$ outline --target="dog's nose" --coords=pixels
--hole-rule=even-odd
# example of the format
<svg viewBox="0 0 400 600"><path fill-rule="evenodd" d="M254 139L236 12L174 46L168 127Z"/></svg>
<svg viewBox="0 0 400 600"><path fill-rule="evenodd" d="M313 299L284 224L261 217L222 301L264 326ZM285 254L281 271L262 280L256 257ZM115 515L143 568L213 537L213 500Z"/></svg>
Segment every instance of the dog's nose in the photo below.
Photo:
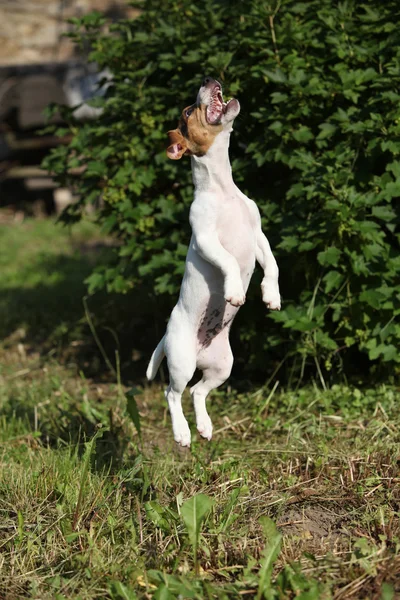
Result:
<svg viewBox="0 0 400 600"><path fill-rule="evenodd" d="M207 86L209 83L213 82L213 79L210 77L205 77L205 78L202 85L203 85L203 87Z"/></svg>

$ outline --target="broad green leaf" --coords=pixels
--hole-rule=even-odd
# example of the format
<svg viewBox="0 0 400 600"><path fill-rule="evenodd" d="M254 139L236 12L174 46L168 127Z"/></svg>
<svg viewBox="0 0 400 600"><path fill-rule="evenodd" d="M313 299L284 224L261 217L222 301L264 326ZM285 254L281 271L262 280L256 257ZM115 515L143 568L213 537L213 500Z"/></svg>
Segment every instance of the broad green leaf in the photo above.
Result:
<svg viewBox="0 0 400 600"><path fill-rule="evenodd" d="M260 520L266 542L260 562L261 565L259 573L259 582L257 596L257 600L260 600L270 589L272 572L275 561L280 553L282 536L278 531L274 522L269 517L262 517Z"/></svg>
<svg viewBox="0 0 400 600"><path fill-rule="evenodd" d="M101 162L93 161L89 161L87 165L87 169L86 170L85 175L92 176L103 175L105 172L105 167L106 169L105 163Z"/></svg>
<svg viewBox="0 0 400 600"><path fill-rule="evenodd" d="M174 600L176 597L168 588L165 583L161 583L160 585L155 592L153 596L154 600Z"/></svg>
<svg viewBox="0 0 400 600"><path fill-rule="evenodd" d="M333 289L337 289L341 284L343 282L344 276L336 270L331 270L333 271L329 271L324 277L323 280L325 283L325 292L328 293Z"/></svg>
<svg viewBox="0 0 400 600"><path fill-rule="evenodd" d="M387 362L395 360L398 362L400 361L400 357L398 349L392 344L386 344L382 343L372 347L369 351L369 358L372 360L376 360L380 356L382 356L384 362Z"/></svg>
<svg viewBox="0 0 400 600"><path fill-rule="evenodd" d="M395 600L395 591L393 586L389 583L384 582L382 585L381 594L381 600Z"/></svg>
<svg viewBox="0 0 400 600"><path fill-rule="evenodd" d="M372 215L384 221L391 221L395 219L396 217L396 213L392 210L390 206L374 206L372 209ZM400 189L399 192L400 194Z"/></svg>
<svg viewBox="0 0 400 600"><path fill-rule="evenodd" d="M286 102L288 99L288 95L280 92L275 92L271 94L272 104L278 104L282 102Z"/></svg>
<svg viewBox="0 0 400 600"><path fill-rule="evenodd" d="M388 362L394 360L395 360L399 361L400 355L398 347L397 349L393 344L390 344L386 345L382 352L384 362Z"/></svg>
<svg viewBox="0 0 400 600"><path fill-rule="evenodd" d="M314 137L309 127L305 126L301 126L298 130L293 132L293 136L296 141L301 142L306 142L310 140Z"/></svg>
<svg viewBox="0 0 400 600"><path fill-rule="evenodd" d="M113 600L136 600L137 596L135 592L129 587L119 581L112 581L110 585L110 590Z"/></svg>
<svg viewBox="0 0 400 600"><path fill-rule="evenodd" d="M327 250L320 252L317 256L319 263L323 266L329 266L327 265L337 266L341 255L341 250L335 247L331 246Z"/></svg>
<svg viewBox="0 0 400 600"><path fill-rule="evenodd" d="M286 78L287 80L285 73L279 68L274 71L269 70L265 69L264 68L263 73L267 78L267 79L275 83L282 83L286 82Z"/></svg>
<svg viewBox="0 0 400 600"><path fill-rule="evenodd" d="M202 522L210 512L213 502L209 497L204 494L199 494L184 502L181 507L181 515L186 526L190 542L192 546L195 571L195 575L199 575L199 568L197 555L198 543Z"/></svg>
<svg viewBox="0 0 400 600"><path fill-rule="evenodd" d="M324 139L331 137L335 132L337 128L336 126L330 123L324 123L318 126L321 130L322 131L318 134L317 139L321 140Z"/></svg>
<svg viewBox="0 0 400 600"><path fill-rule="evenodd" d="M144 507L146 512L147 518L157 526L167 532L171 532L171 525L167 517L166 511L164 510L162 506L155 501L150 501L145 503Z"/></svg>
<svg viewBox="0 0 400 600"><path fill-rule="evenodd" d="M65 535L65 541L67 541L69 543L73 542L78 538L83 536L87 536L88 534L87 530L83 530L81 531L75 532Z"/></svg>
<svg viewBox="0 0 400 600"><path fill-rule="evenodd" d="M333 351L337 349L337 344L327 333L320 330L315 333L315 340L317 344L323 348Z"/></svg>
<svg viewBox="0 0 400 600"><path fill-rule="evenodd" d="M395 178L400 180L400 161L394 161L386 165L386 170L392 172Z"/></svg>
<svg viewBox="0 0 400 600"><path fill-rule="evenodd" d="M165 593L163 588L167 588L174 598L180 597L185 598L193 598L198 597L199 585L195 582L182 578L155 570L150 570L146 572L151 582L161 587L162 593Z"/></svg>
<svg viewBox="0 0 400 600"><path fill-rule="evenodd" d="M363 291L360 295L360 301L365 302L375 309L379 309L384 298L382 294L376 290L372 289L368 289Z"/></svg>
<svg viewBox="0 0 400 600"><path fill-rule="evenodd" d="M187 530L191 544L194 548L197 544L197 542L200 534L201 524L208 515L214 502L205 494L198 494L187 500L181 505L181 514Z"/></svg>

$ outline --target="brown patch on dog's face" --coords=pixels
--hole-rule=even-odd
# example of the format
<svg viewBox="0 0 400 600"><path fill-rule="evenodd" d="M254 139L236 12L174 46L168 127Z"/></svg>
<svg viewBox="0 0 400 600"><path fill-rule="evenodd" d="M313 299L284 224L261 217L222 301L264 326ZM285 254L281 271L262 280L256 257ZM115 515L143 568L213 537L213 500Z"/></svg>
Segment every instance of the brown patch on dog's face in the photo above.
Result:
<svg viewBox="0 0 400 600"><path fill-rule="evenodd" d="M223 129L222 124L209 124L206 117L207 106L203 104L199 105L195 104L184 109L181 115L177 129L168 132L170 144L167 150L167 154L169 158L176 160L180 159L185 154L193 154L197 156L201 156L205 155L217 136Z"/></svg>

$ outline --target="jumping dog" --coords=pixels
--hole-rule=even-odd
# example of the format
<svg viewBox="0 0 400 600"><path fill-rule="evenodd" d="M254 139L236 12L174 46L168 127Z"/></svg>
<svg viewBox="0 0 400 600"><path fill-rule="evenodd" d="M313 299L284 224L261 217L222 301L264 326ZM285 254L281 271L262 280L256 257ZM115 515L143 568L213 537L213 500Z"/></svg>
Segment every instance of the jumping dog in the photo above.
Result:
<svg viewBox="0 0 400 600"><path fill-rule="evenodd" d="M166 153L170 159L177 160L184 155L190 155L195 192L190 211L190 221L192 232L179 299L171 314L165 334L153 353L146 373L149 380L153 379L163 358L167 357L170 382L165 394L169 407L175 441L182 446L190 446L191 437L190 430L182 409L181 395L197 368L203 372L202 379L190 389L195 411L197 428L201 436L209 440L212 436L212 423L206 408L206 399L209 392L224 383L231 373L233 357L229 342L229 333L234 317L245 300L245 295L257 260L264 272L261 288L263 301L269 309L280 310L280 296L278 282L278 268L267 239L262 232L260 214L256 204L242 193L234 183L228 152L233 123L241 109L237 98L224 102L221 85L218 81L207 77L200 88L196 102L183 110L177 129L168 132L170 143Z"/></svg>

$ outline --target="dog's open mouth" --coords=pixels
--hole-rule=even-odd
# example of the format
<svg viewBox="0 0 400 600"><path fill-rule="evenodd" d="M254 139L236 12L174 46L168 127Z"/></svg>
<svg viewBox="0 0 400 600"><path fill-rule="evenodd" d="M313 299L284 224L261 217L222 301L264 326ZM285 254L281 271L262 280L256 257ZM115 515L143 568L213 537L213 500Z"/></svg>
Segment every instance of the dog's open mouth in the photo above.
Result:
<svg viewBox="0 0 400 600"><path fill-rule="evenodd" d="M217 83L216 83L211 95L211 99L209 105L207 106L206 113L207 122L212 125L216 125L220 122L222 115L226 113L229 103L232 101L224 102L222 92L221 86Z"/></svg>

